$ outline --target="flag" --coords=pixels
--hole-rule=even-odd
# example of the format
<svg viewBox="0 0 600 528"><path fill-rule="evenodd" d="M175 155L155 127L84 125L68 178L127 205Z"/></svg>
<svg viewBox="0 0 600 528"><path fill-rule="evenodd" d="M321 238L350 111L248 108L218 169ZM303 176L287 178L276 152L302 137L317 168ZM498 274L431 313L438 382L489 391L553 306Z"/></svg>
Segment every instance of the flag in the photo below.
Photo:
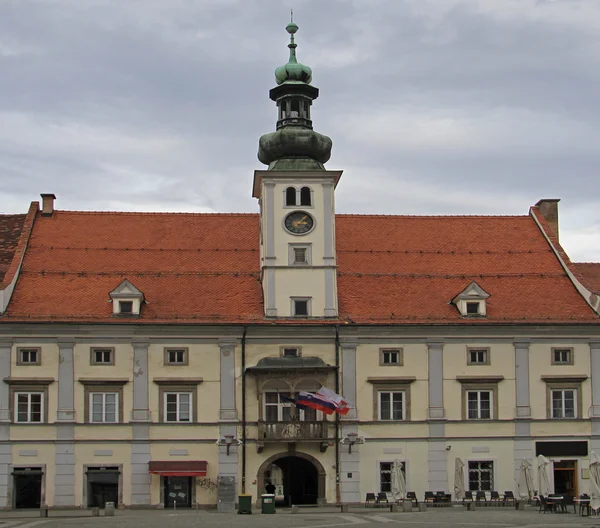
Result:
<svg viewBox="0 0 600 528"><path fill-rule="evenodd" d="M342 396L338 394L324 386L323 386L317 391L316 395L321 397L331 402L335 405L335 411L342 415L345 415L349 412L350 408L349 402Z"/></svg>
<svg viewBox="0 0 600 528"><path fill-rule="evenodd" d="M301 409L302 410L309 408L308 407L297 402L297 399L286 397L280 394L280 399L285 402L289 402L295 404L297 408Z"/></svg>
<svg viewBox="0 0 600 528"><path fill-rule="evenodd" d="M303 391L300 391L296 400L296 404L315 409L323 412L328 415L332 414L336 411L336 407L334 403L316 394L311 393Z"/></svg>

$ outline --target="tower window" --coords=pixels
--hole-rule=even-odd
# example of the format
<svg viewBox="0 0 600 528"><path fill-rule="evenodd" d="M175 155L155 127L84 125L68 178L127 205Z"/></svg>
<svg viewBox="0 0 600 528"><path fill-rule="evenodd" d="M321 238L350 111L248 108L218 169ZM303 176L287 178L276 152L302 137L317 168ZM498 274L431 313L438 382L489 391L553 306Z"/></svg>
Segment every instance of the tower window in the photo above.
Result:
<svg viewBox="0 0 600 528"><path fill-rule="evenodd" d="M300 116L300 102L295 99L291 101L291 106L290 117L292 118L296 118Z"/></svg>
<svg viewBox="0 0 600 528"><path fill-rule="evenodd" d="M286 205L289 206L295 206L296 204L296 189L293 187L288 187L285 194L286 198Z"/></svg>
<svg viewBox="0 0 600 528"><path fill-rule="evenodd" d="M292 316L301 317L308 317L310 314L310 298L292 298Z"/></svg>
<svg viewBox="0 0 600 528"><path fill-rule="evenodd" d="M304 117L308 119L310 119L310 112L309 110L310 106L308 101L305 101L304 104Z"/></svg>
<svg viewBox="0 0 600 528"><path fill-rule="evenodd" d="M284 100L281 104L281 119L285 119L287 115L287 102L285 101Z"/></svg>
<svg viewBox="0 0 600 528"><path fill-rule="evenodd" d="M300 193L300 204L304 206L311 206L311 191L309 187L302 187Z"/></svg>

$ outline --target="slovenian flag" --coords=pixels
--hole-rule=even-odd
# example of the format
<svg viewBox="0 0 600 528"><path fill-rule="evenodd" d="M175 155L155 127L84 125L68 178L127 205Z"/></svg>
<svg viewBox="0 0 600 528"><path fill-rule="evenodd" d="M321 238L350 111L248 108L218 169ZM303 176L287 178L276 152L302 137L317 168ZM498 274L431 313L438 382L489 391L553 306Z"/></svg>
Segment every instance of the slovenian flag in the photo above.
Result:
<svg viewBox="0 0 600 528"><path fill-rule="evenodd" d="M335 405L335 411L342 415L345 415L349 412L350 408L349 402L342 396L336 393L332 390L324 386L317 391L316 395L321 397L331 402Z"/></svg>
<svg viewBox="0 0 600 528"><path fill-rule="evenodd" d="M297 404L324 412L325 414L330 415L336 412L336 406L334 402L330 401L323 397L316 394L311 393L303 391L300 391L296 400Z"/></svg>

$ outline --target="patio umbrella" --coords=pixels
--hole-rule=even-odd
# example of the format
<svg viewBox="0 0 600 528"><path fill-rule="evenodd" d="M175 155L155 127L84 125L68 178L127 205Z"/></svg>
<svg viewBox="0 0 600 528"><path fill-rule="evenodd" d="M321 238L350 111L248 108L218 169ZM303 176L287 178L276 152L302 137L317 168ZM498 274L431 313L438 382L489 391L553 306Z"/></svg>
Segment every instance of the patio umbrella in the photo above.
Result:
<svg viewBox="0 0 600 528"><path fill-rule="evenodd" d="M522 460L520 467L520 471L518 483L518 493L521 498L529 498L533 496L533 486L532 467L528 460Z"/></svg>
<svg viewBox="0 0 600 528"><path fill-rule="evenodd" d="M458 502L463 499L465 495L464 472L464 463L460 458L456 457L455 460L454 488L455 497Z"/></svg>
<svg viewBox="0 0 600 528"><path fill-rule="evenodd" d="M404 474L402 470L402 463L399 459L395 459L392 465L391 476L391 491L393 498L397 501L405 498L406 494L406 483Z"/></svg>
<svg viewBox="0 0 600 528"><path fill-rule="evenodd" d="M590 475L590 497L591 495L590 505L592 509L597 510L600 506L600 458L596 452L592 451L591 450L590 459L589 471Z"/></svg>
<svg viewBox="0 0 600 528"><path fill-rule="evenodd" d="M551 493L550 484L548 470L550 462L546 457L540 454L537 458L538 474L538 491L539 495L547 496Z"/></svg>

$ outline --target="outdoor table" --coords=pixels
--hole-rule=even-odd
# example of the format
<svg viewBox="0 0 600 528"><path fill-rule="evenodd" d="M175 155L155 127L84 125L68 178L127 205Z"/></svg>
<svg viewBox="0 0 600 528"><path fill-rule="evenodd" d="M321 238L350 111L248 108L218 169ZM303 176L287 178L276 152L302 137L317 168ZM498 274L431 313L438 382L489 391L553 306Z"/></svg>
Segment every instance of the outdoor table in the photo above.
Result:
<svg viewBox="0 0 600 528"><path fill-rule="evenodd" d="M562 495L551 495L546 498L547 503L550 504L554 505L554 511L555 513L559 512L558 508L559 506L561 510L560 513L562 513L566 512L566 509L563 502L564 498Z"/></svg>
<svg viewBox="0 0 600 528"><path fill-rule="evenodd" d="M590 514L590 503L591 499L589 498L576 498L575 497L574 502L579 505L579 512L581 516L589 516Z"/></svg>

